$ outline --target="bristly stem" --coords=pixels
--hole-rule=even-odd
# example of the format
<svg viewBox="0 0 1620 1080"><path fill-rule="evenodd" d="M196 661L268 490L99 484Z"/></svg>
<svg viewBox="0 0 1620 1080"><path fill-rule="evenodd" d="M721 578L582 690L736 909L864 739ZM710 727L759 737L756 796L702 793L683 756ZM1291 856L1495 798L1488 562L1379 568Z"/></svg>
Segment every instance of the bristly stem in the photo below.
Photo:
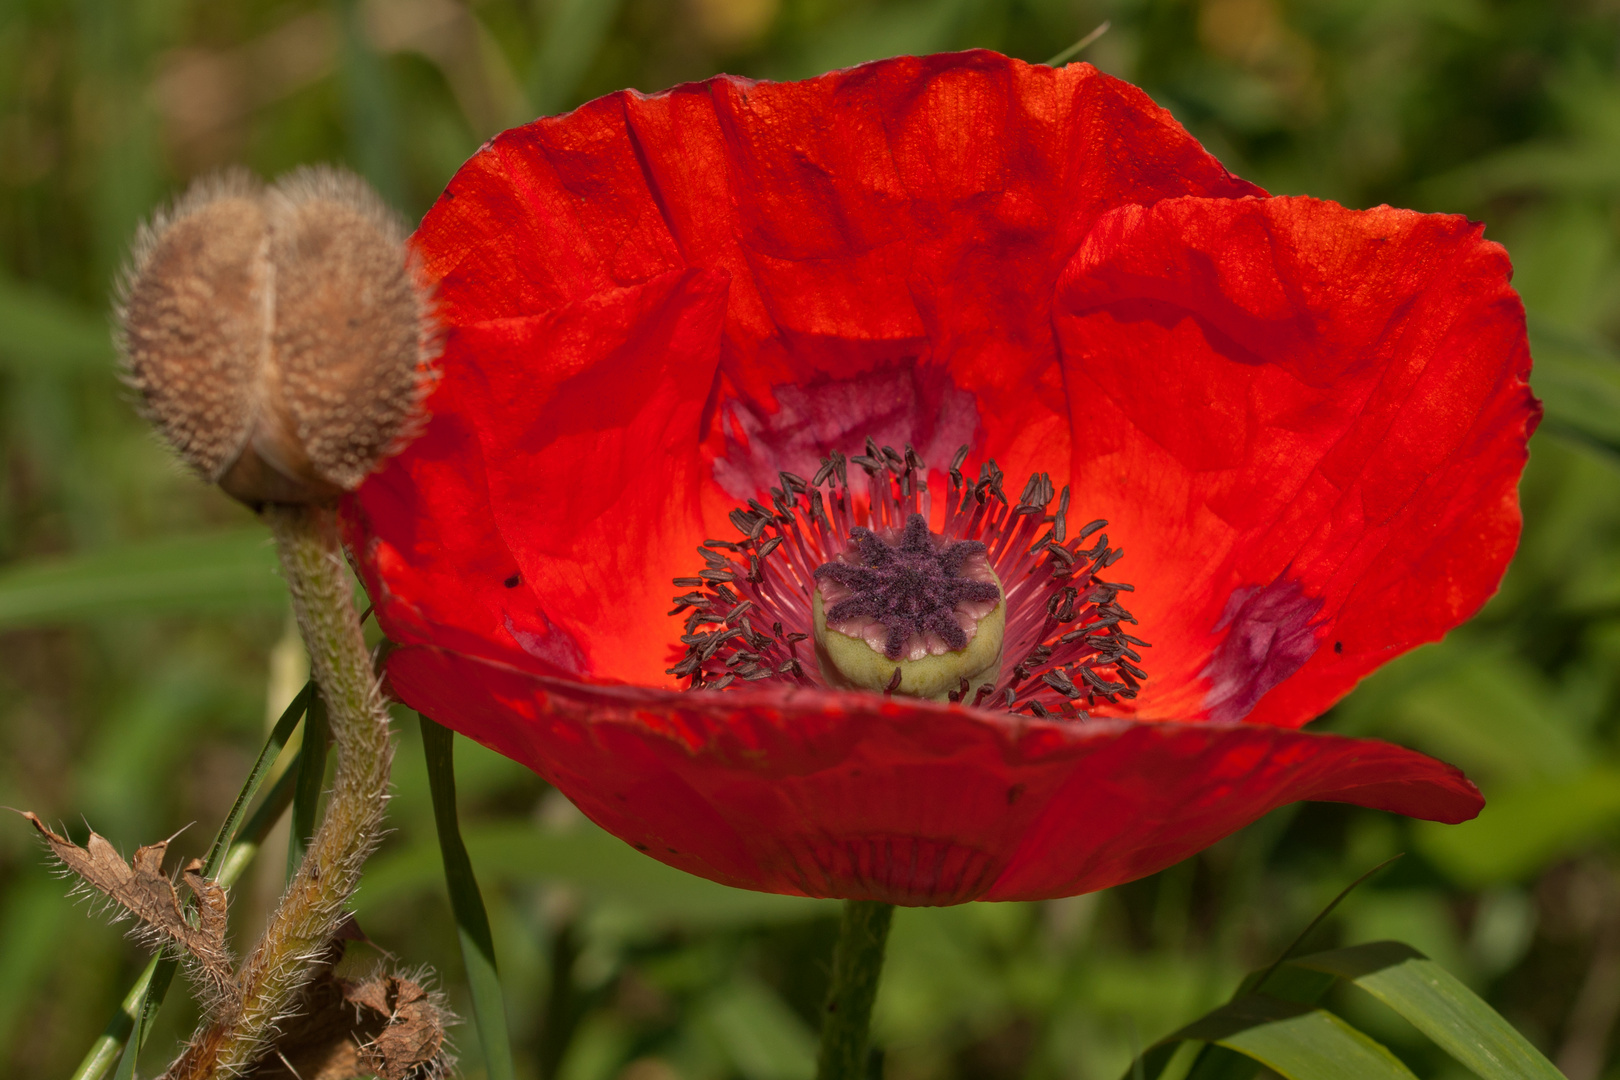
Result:
<svg viewBox="0 0 1620 1080"><path fill-rule="evenodd" d="M831 981L823 1013L817 1080L866 1080L871 1013L878 989L894 907L885 902L848 900L844 904L839 938L834 951Z"/></svg>
<svg viewBox="0 0 1620 1080"><path fill-rule="evenodd" d="M321 506L271 505L262 512L274 535L296 615L326 707L337 760L332 790L321 824L255 950L241 968L233 1001L222 1002L165 1076L170 1080L199 1080L236 1073L261 1053L276 1021L292 1010L359 880L362 863L378 841L387 792L392 753L388 715L364 641L340 544L335 509Z"/></svg>

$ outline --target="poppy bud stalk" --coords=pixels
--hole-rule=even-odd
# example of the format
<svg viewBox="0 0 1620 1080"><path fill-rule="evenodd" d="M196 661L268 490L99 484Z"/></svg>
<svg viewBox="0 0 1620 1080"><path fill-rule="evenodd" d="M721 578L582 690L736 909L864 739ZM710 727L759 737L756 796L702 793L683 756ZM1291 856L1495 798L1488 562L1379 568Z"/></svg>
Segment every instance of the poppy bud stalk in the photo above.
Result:
<svg viewBox="0 0 1620 1080"><path fill-rule="evenodd" d="M387 705L364 640L340 541L335 502L413 435L431 376L434 343L429 302L406 251L403 226L359 178L327 168L299 169L267 189L243 171L203 180L140 232L119 305L119 337L129 381L158 431L195 472L260 512L273 534L336 748L337 765L324 816L260 941L165 1077L192 1080L236 1074L264 1052L267 1038L293 1009L332 936L380 832L392 755Z"/></svg>

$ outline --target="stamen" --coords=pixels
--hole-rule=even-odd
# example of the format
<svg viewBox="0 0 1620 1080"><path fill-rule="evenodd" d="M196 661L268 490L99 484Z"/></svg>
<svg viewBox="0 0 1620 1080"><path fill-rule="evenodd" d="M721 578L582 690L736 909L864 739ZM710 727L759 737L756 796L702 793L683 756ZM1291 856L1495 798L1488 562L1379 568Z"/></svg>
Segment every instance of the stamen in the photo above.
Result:
<svg viewBox="0 0 1620 1080"><path fill-rule="evenodd" d="M990 590L1000 597L1002 671L968 679L951 673L937 698L977 708L995 707L1052 719L1087 720L1089 707L1134 698L1146 677L1138 650L1149 646L1120 628L1137 620L1117 600L1134 587L1097 576L1124 557L1124 548L1111 548L1101 519L1070 533L1067 526L1070 490L1057 491L1047 474L1032 474L1014 503L1004 491L1005 475L992 459L982 463L974 480L962 471L970 450L962 446L950 461L941 532L928 530L932 497L925 463L911 445L899 450L868 439L861 455L830 454L809 479L782 471L769 508L754 499L729 514L738 540L708 539L697 550L702 563L694 576L676 578L671 615L685 618L671 674L707 691L769 681L816 687L846 686L818 647L814 658L799 646L815 635L815 609L828 591L828 625L865 620L878 643L872 657L886 668L924 643L953 652L971 643L962 619L943 617L961 604L991 604ZM897 666L872 688L889 694L900 690L901 672ZM982 559L988 574L960 576L964 565ZM865 487L849 483L847 463L860 465Z"/></svg>

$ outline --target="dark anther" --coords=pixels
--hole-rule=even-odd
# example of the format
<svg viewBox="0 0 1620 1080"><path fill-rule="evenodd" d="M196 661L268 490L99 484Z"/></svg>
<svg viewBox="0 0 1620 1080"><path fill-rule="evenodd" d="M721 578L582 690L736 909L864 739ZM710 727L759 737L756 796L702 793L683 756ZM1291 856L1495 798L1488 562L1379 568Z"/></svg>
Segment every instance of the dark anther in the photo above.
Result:
<svg viewBox="0 0 1620 1080"><path fill-rule="evenodd" d="M970 449L969 444L963 444L956 452L951 461L950 470L954 472L960 470L961 466L965 461Z"/></svg>
<svg viewBox="0 0 1620 1080"><path fill-rule="evenodd" d="M1055 595L1050 598L1047 605L1048 614L1059 623L1066 623L1072 621L1076 616L1075 603L1079 591L1072 587L1065 587L1060 594Z"/></svg>
<svg viewBox="0 0 1620 1080"><path fill-rule="evenodd" d="M884 695L891 695L899 689L902 679L902 675L901 670L897 667L894 671L891 679L885 688Z"/></svg>
<svg viewBox="0 0 1620 1080"><path fill-rule="evenodd" d="M810 486L814 487L818 487L824 483L834 471L835 468L833 460L829 458L823 459L819 468L810 482Z"/></svg>
<svg viewBox="0 0 1620 1080"><path fill-rule="evenodd" d="M936 547L924 516L911 514L896 545L885 542L869 529L858 527L851 530L852 549L860 563L828 562L814 570L816 579L832 579L852 594L832 605L825 614L829 624L858 617L870 618L886 627L885 656L896 661L907 639L930 632L939 636L952 651L966 648L968 638L954 616L954 608L961 602L992 602L1001 596L995 584L961 577L961 569L972 556L985 554L986 545L979 541L958 541Z"/></svg>
<svg viewBox="0 0 1620 1080"><path fill-rule="evenodd" d="M1031 710L1034 715L1039 718L1046 719L1052 715L1048 709L1040 702L1036 700L1031 700L1029 704Z"/></svg>
<svg viewBox="0 0 1620 1080"><path fill-rule="evenodd" d="M1101 529L1107 526L1108 522L1104 519L1099 519L1086 524L1077 534L1076 539L1082 541L1086 539Z"/></svg>
<svg viewBox="0 0 1620 1080"><path fill-rule="evenodd" d="M735 681L736 677L735 673L729 673L707 685L706 689L718 690L723 689Z"/></svg>
<svg viewBox="0 0 1620 1080"><path fill-rule="evenodd" d="M509 589L517 587L520 583L521 579L519 574L513 574L505 579L503 583L505 587Z"/></svg>
<svg viewBox="0 0 1620 1080"><path fill-rule="evenodd" d="M673 583L676 587L689 589L702 587L704 583L703 579L698 577L682 577L673 579Z"/></svg>
<svg viewBox="0 0 1620 1080"><path fill-rule="evenodd" d="M1073 683L1067 674L1060 669L1042 674L1042 681L1052 689L1068 698L1073 699L1082 696L1082 692Z"/></svg>
<svg viewBox="0 0 1620 1080"><path fill-rule="evenodd" d="M762 559L766 557L784 542L782 536L773 536L759 545L757 551L757 555Z"/></svg>

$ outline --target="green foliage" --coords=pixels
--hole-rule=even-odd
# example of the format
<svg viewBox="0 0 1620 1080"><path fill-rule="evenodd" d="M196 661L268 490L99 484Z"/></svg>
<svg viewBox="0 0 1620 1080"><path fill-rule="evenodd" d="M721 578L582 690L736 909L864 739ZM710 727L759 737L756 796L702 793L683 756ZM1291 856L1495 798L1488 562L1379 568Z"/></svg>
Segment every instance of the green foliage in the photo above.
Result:
<svg viewBox="0 0 1620 1080"><path fill-rule="evenodd" d="M493 941L479 885L459 829L453 760L453 733L421 715L420 724L439 843L450 904L456 920L475 1023L490 1080L511 1080L513 1073L504 1002L500 986Z"/></svg>
<svg viewBox="0 0 1620 1080"><path fill-rule="evenodd" d="M1414 1075L1449 1080L1473 1065L1394 1004L1402 993L1462 986L1503 1015L1574 1080L1620 1076L1615 1030L1620 973L1620 208L1620 13L1588 0L248 0L16 0L0 6L0 804L91 824L127 850L197 821L173 854L202 855L274 721L305 679L283 634L284 597L263 532L247 513L174 467L136 419L119 387L106 318L116 269L138 219L197 172L234 160L270 175L307 161L337 160L362 170L408 214L422 213L460 162L500 128L625 85L649 91L724 69L759 77L794 77L895 52L987 45L1039 62L1111 21L1083 58L1147 88L1235 171L1276 191L1469 214L1509 248L1530 315L1545 419L1524 483L1525 541L1501 593L1471 625L1382 669L1321 723L1332 730L1390 738L1454 760L1479 781L1491 804L1477 822L1448 829L1334 805L1283 810L1185 864L1107 894L1057 902L898 911L873 1032L893 1080L1118 1077L1141 1048L1221 1005L1244 971L1259 968L1357 870L1404 849L1412 855L1352 897L1312 935L1311 949L1388 937L1410 942L1461 982L1423 982L1412 958L1348 980L1293 960L1265 984L1302 1010L1230 1032L1198 1069L1287 1071L1300 1032L1330 1032L1376 1076L1383 1045ZM510 1024L515 1075L567 1080L802 1080L838 912L817 901L739 893L677 873L608 838L528 772L467 743L455 762L467 856L479 874ZM0 1072L68 1076L147 961L114 931L69 908L24 829L0 830ZM473 1016L416 725L402 725L391 838L370 867L357 901L366 934L408 962L431 962L460 1013ZM284 878L279 833L253 866L234 848L236 940L250 938ZM178 993L159 1016L142 1066L150 1072L194 1018ZM462 1036L467 1076L484 1075L478 1039ZM287 807L297 769L272 794Z"/></svg>
<svg viewBox="0 0 1620 1080"><path fill-rule="evenodd" d="M1179 1043L1207 1044L1185 1072L1185 1080L1214 1080L1218 1077L1254 1076L1254 1066L1241 1063L1238 1054L1293 1080L1333 1080L1360 1077L1413 1077L1406 1065L1376 1040L1316 1004L1339 979L1360 988L1406 1020L1482 1080L1559 1080L1563 1075L1512 1026L1454 976L1416 950L1399 942L1383 941L1290 959L1245 980L1233 1000L1159 1041L1135 1061L1127 1074L1157 1080L1172 1063ZM1231 1053L1208 1052L1215 1046Z"/></svg>

